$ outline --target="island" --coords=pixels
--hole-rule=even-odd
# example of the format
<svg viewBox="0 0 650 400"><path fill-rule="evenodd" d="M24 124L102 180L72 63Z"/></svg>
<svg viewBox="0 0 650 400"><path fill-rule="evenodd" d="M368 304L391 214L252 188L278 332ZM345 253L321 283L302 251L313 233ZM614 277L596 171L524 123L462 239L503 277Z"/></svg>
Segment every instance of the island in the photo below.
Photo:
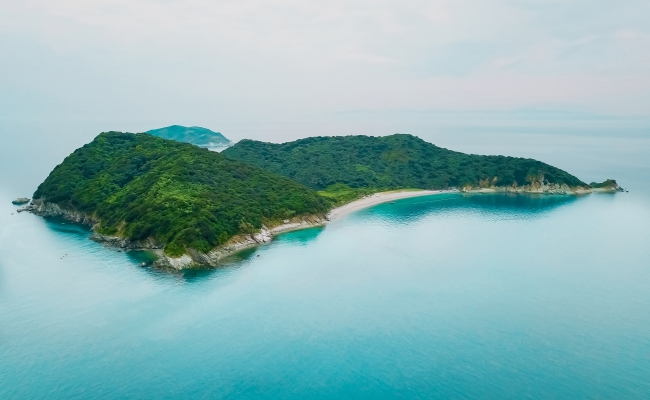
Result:
<svg viewBox="0 0 650 400"><path fill-rule="evenodd" d="M188 127L176 125L166 127L147 131L148 134L165 139L188 143L203 147L225 147L229 146L233 143L219 132L215 132L209 129L196 126Z"/></svg>
<svg viewBox="0 0 650 400"><path fill-rule="evenodd" d="M243 249L270 241L275 234L289 230L321 225L364 207L403 198L458 191L573 194L621 190L615 180L589 185L569 173L539 161L514 157L470 155L441 148L410 135L326 137L316 137L280 144L244 140L220 154L191 144L160 138L144 133L105 132L64 159L37 188L29 205L20 210L47 217L59 217L93 227L91 239L127 250L151 249L159 256L154 265L163 269L179 269L219 265L225 257Z"/></svg>

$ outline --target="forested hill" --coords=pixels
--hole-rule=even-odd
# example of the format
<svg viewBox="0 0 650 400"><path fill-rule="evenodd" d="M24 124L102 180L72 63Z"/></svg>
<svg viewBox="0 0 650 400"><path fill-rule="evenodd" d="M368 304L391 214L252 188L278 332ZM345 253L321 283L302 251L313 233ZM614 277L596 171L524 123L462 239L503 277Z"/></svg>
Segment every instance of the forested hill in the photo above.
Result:
<svg viewBox="0 0 650 400"><path fill-rule="evenodd" d="M219 132L215 132L209 129L195 126L191 127L187 127L178 125L173 125L168 127L147 131L146 133L165 139L173 140L181 142L190 143L199 146L227 146L231 144L231 141L229 140Z"/></svg>
<svg viewBox="0 0 650 400"><path fill-rule="evenodd" d="M470 155L441 148L412 135L397 134L383 137L359 136L314 137L281 144L268 143L244 139L221 153L228 158L252 164L269 171L283 175L314 189L323 190L334 184L344 184L354 188L380 188L391 189L404 188L441 189L453 187L523 186L541 178L550 183L565 184L571 187L588 186L573 175L550 165L532 159L498 156Z"/></svg>
<svg viewBox="0 0 650 400"><path fill-rule="evenodd" d="M254 166L227 159L220 154L188 144L165 140L146 134L107 132L99 135L90 143L76 150L54 169L34 194L34 199L57 204L64 209L77 211L100 221L98 232L135 240L153 237L165 246L165 252L170 255L179 255L192 248L205 252L224 242L237 233L250 233L267 221L276 221L303 214L321 214L327 211L329 204L315 192L299 183Z"/></svg>

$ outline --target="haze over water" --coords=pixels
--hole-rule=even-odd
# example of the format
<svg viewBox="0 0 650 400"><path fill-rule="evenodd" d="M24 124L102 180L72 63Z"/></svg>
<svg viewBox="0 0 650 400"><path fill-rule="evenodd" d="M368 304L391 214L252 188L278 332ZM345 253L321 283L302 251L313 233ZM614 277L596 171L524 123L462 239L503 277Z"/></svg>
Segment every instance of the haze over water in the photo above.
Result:
<svg viewBox="0 0 650 400"><path fill-rule="evenodd" d="M421 137L458 151L531 156L561 167L587 181L615 178L629 193L570 196L441 195L404 200L364 210L325 227L281 235L271 244L246 253L221 269L170 274L139 267L139 255L106 248L87 239L87 229L16 212L9 200L20 195L29 195L60 159L35 156L47 153L35 143L16 135L10 158L4 157L0 201L0 398L269 398L273 399L336 398L607 398L650 398L650 267L650 189L647 178L650 167L650 148L646 128L585 134L586 130L555 128L514 135L486 126ZM4 123L1 138L6 141L12 131Z"/></svg>

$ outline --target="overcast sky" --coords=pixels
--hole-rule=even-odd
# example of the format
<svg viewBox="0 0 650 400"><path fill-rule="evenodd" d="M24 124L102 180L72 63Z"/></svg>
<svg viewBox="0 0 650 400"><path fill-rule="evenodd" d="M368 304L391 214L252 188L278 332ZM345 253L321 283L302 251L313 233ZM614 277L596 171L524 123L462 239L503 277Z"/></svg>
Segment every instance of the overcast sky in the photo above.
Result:
<svg viewBox="0 0 650 400"><path fill-rule="evenodd" d="M6 120L36 119L77 120L142 120L199 125L203 121L284 118L355 111L434 110L502 110L538 108L624 116L650 116L650 2L646 0L614 1L504 1L500 0L438 1L330 1L84 0L0 0L0 118Z"/></svg>

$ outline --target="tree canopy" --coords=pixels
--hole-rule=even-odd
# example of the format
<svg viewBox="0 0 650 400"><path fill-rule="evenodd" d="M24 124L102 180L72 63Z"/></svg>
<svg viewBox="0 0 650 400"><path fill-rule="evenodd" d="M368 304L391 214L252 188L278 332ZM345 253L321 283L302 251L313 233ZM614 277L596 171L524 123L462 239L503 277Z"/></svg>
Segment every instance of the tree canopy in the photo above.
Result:
<svg viewBox="0 0 650 400"><path fill-rule="evenodd" d="M441 148L412 135L396 134L383 137L359 136L314 137L278 144L249 140L243 140L222 152L228 158L252 164L271 172L277 173L295 180L313 189L322 190L336 184L344 184L352 188L371 188L394 189L406 188L437 189L470 186L475 187L524 185L543 176L549 183L566 184L571 187L588 186L576 177L562 170L542 162L531 159L501 156L472 155Z"/></svg>
<svg viewBox="0 0 650 400"><path fill-rule="evenodd" d="M205 252L226 241L234 235L261 228L264 223L306 214L321 214L328 210L330 202L302 184L251 165L227 159L220 154L188 144L161 139L144 133L139 134L107 132L99 135L90 143L76 150L54 169L34 194L34 198L58 204L62 207L84 213L100 221L97 229L100 233L111 234L134 240L140 240L151 237L165 245L165 251L171 255L183 254L186 248L194 248Z"/></svg>

